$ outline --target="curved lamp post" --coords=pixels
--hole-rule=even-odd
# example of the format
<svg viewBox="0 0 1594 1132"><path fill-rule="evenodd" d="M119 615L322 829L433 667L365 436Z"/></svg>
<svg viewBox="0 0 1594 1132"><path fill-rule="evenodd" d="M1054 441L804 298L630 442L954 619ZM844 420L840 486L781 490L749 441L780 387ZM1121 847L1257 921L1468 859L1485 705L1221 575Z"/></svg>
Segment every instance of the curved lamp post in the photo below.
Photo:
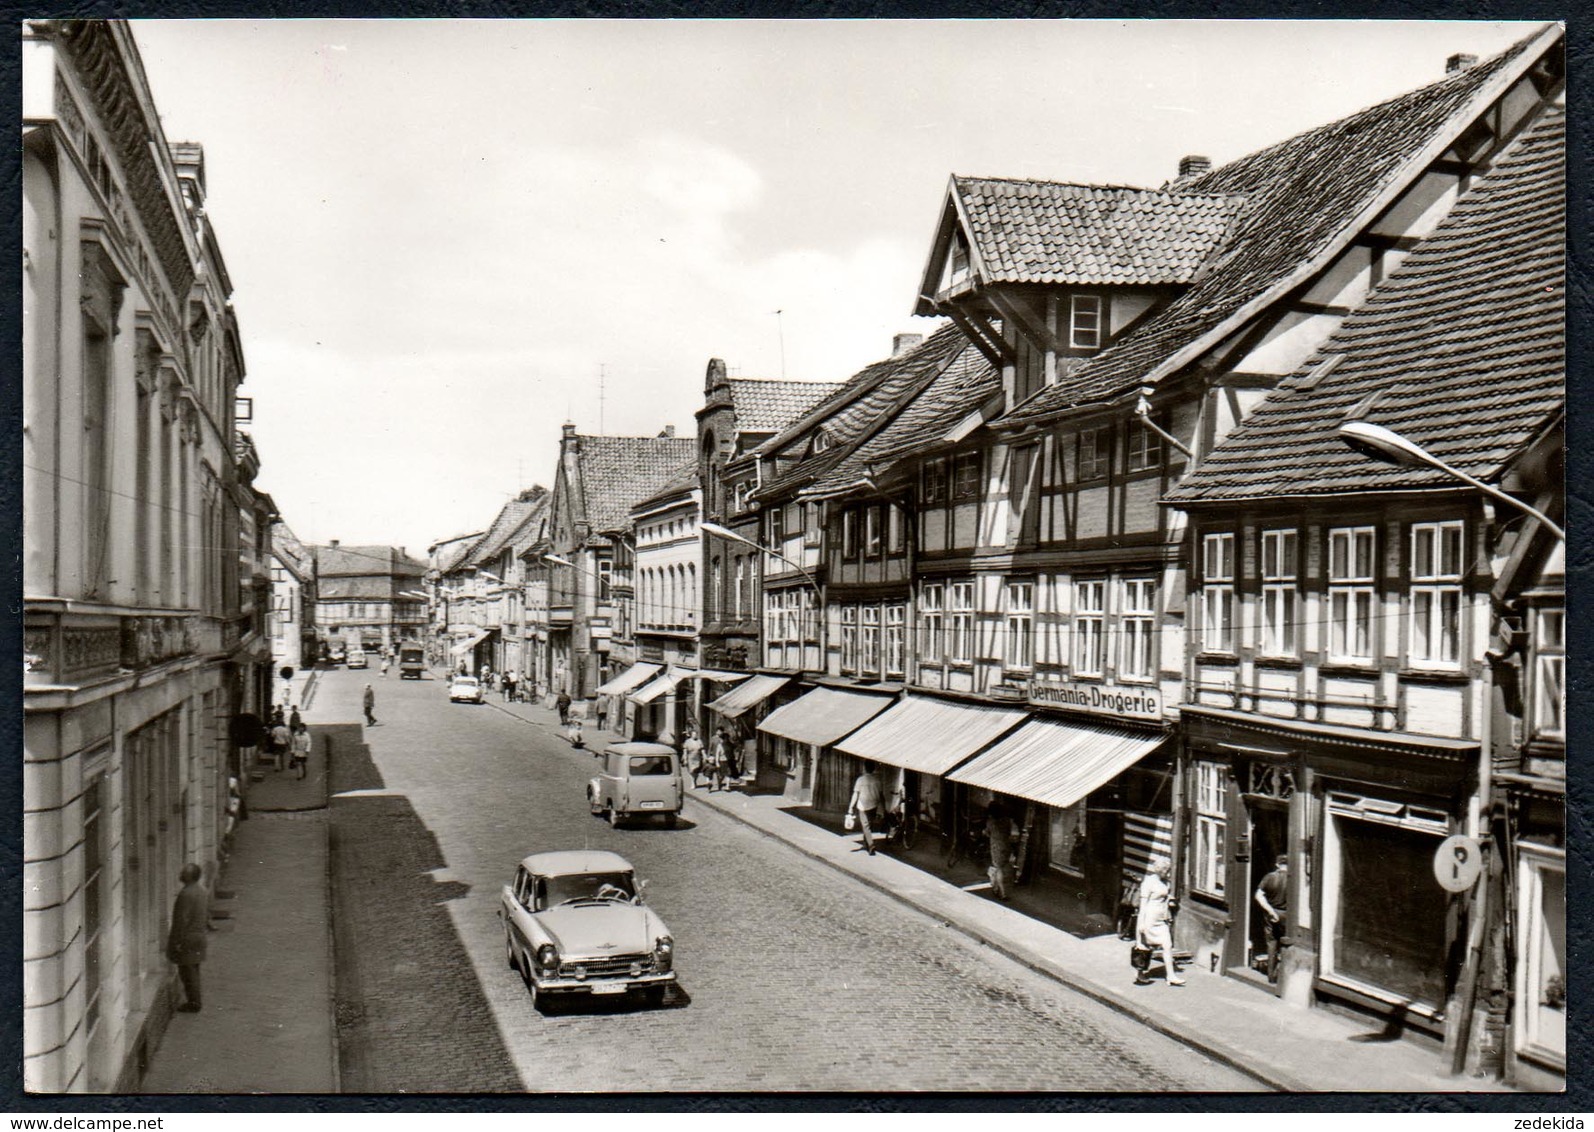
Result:
<svg viewBox="0 0 1594 1132"><path fill-rule="evenodd" d="M741 543L779 559L797 570L814 590L817 597L823 595L820 587L809 571L800 564L778 551L774 550L713 522L701 522L698 527L701 531L720 538Z"/></svg>
<svg viewBox="0 0 1594 1132"><path fill-rule="evenodd" d="M1382 462L1399 465L1431 467L1473 487L1487 495L1535 518L1561 542L1567 540L1564 529L1540 510L1448 464L1405 437L1385 427L1361 421L1351 421L1343 424L1337 430L1338 437L1355 451Z"/></svg>

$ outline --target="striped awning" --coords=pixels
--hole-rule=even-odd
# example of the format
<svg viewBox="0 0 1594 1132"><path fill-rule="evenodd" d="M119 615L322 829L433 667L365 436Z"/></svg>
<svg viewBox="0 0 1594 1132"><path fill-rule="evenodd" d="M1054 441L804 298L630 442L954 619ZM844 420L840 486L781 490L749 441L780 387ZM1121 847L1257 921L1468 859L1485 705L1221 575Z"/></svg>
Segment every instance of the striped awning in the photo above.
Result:
<svg viewBox="0 0 1594 1132"><path fill-rule="evenodd" d="M1141 731L1101 724L1068 722L1035 718L971 761L948 776L951 780L1056 807L1069 807L1140 760L1168 739L1166 733Z"/></svg>
<svg viewBox="0 0 1594 1132"><path fill-rule="evenodd" d="M662 665L647 663L638 663L631 666L596 689L595 695L617 695L627 693L639 687L664 669Z"/></svg>
<svg viewBox="0 0 1594 1132"><path fill-rule="evenodd" d="M692 675L692 670L675 668L669 668L637 691L628 695L627 699L634 704L646 704L675 689L679 684Z"/></svg>
<svg viewBox="0 0 1594 1132"><path fill-rule="evenodd" d="M450 647L450 655L459 656L471 650L497 629L486 629L477 632L473 635L462 640Z"/></svg>
<svg viewBox="0 0 1594 1132"><path fill-rule="evenodd" d="M798 699L777 709L758 725L757 730L791 740L818 746L827 746L852 732L891 706L893 701L890 696L818 687Z"/></svg>
<svg viewBox="0 0 1594 1132"><path fill-rule="evenodd" d="M707 704L707 708L727 718L735 718L761 703L791 681L789 677L765 675L755 675L723 695Z"/></svg>
<svg viewBox="0 0 1594 1132"><path fill-rule="evenodd" d="M922 696L910 696L836 746L844 753L931 775L942 775L1018 726L1029 717L1025 710L949 701Z"/></svg>

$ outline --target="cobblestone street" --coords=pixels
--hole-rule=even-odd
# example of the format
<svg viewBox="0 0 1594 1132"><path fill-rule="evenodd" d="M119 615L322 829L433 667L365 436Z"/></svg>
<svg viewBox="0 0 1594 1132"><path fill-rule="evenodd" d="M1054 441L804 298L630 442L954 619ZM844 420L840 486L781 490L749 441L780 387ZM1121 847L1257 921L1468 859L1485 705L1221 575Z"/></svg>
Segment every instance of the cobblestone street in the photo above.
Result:
<svg viewBox="0 0 1594 1132"><path fill-rule="evenodd" d="M679 830L643 827L615 830L588 816L582 793L592 763L545 729L486 706L449 705L439 682L376 681L378 727L335 734L333 790L372 792L333 800L333 867L343 1085L349 1091L942 1090L1252 1090L1256 1083L1140 1026L720 815L693 807ZM500 886L526 852L577 846L612 849L630 858L676 938L681 989L662 1010L633 1004L532 1009L519 977L505 965L496 908ZM322 681L320 710L333 718L356 719L360 678L337 671Z"/></svg>

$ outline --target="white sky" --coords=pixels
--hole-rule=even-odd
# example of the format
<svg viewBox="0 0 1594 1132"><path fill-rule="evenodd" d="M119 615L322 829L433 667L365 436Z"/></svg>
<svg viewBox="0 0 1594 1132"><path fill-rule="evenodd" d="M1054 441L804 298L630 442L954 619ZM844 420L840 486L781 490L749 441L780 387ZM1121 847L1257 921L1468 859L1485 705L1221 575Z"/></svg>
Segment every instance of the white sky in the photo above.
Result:
<svg viewBox="0 0 1594 1132"><path fill-rule="evenodd" d="M1449 53L1495 54L1535 28L1524 23L1175 21L134 21L167 139L205 145L209 212L234 284L265 488L304 540L402 545L419 557L429 542L485 526L519 487L552 482L560 422L599 432L598 375L607 372L602 432L690 435L708 358L722 356L736 375L841 380L888 353L893 333L930 328L909 315L950 173L1158 186L1193 152L1220 163L1440 77Z"/></svg>

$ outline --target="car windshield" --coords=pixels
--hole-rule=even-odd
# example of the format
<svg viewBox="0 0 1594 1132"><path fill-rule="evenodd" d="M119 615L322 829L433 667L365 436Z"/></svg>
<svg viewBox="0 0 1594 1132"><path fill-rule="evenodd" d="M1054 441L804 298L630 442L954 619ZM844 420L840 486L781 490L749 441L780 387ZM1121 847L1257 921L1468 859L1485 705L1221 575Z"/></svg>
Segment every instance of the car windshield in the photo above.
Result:
<svg viewBox="0 0 1594 1132"><path fill-rule="evenodd" d="M474 677L457 677L453 680L455 684L465 686L477 686L478 682Z"/></svg>
<svg viewBox="0 0 1594 1132"><path fill-rule="evenodd" d="M577 900L598 898L630 900L635 896L632 874L621 872L582 874L548 877L545 882L543 907L551 907Z"/></svg>
<svg viewBox="0 0 1594 1132"><path fill-rule="evenodd" d="M667 754L631 756L629 762L630 773L632 777L653 776L666 776L672 774L672 757Z"/></svg>

